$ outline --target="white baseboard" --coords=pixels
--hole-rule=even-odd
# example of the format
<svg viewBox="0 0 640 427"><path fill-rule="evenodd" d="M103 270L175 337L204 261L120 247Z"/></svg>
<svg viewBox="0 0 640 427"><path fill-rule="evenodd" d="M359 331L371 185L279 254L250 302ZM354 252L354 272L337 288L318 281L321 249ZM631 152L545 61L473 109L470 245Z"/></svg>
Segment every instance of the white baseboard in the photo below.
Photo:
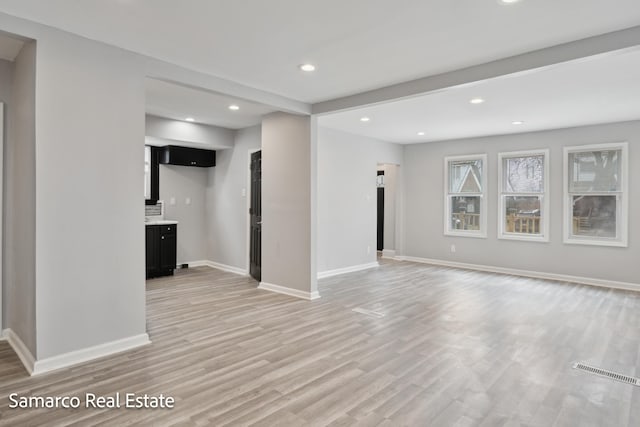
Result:
<svg viewBox="0 0 640 427"><path fill-rule="evenodd" d="M407 261L421 263L472 270L512 275L526 277L559 281L569 282L593 286L636 291L640 291L640 284L599 279L559 274L498 267L472 264L441 260L407 256L400 256L395 258L402 261Z"/></svg>
<svg viewBox="0 0 640 427"><path fill-rule="evenodd" d="M377 261L371 263L356 265L348 267L320 272L317 274L318 279L330 277L343 274L365 270L367 269L379 267L379 263Z"/></svg>
<svg viewBox="0 0 640 427"><path fill-rule="evenodd" d="M29 375L38 375L85 362L119 353L152 343L151 342L147 333L142 334L110 342L87 348L36 361Z"/></svg>
<svg viewBox="0 0 640 427"><path fill-rule="evenodd" d="M382 258L387 259L395 259L396 257L396 250L387 249L383 249L382 254Z"/></svg>
<svg viewBox="0 0 640 427"><path fill-rule="evenodd" d="M205 266L228 272L235 274L246 276L249 274L245 269L227 265L207 260L202 260L198 261L186 262L191 267L196 267Z"/></svg>
<svg viewBox="0 0 640 427"><path fill-rule="evenodd" d="M286 287L265 282L260 282L258 289L261 289L290 296L299 298L307 300L314 300L320 298L319 291L312 292L308 292Z"/></svg>
<svg viewBox="0 0 640 427"><path fill-rule="evenodd" d="M17 334L16 334L10 329L5 329L2 334L14 351L22 363L30 376L34 374L35 359L29 350Z"/></svg>

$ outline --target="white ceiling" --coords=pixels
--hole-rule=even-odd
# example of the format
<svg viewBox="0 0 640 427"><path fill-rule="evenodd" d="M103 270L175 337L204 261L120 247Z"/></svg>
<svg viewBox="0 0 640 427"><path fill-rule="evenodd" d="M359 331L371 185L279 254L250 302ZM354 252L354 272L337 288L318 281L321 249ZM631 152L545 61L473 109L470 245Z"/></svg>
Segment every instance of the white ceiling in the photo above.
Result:
<svg viewBox="0 0 640 427"><path fill-rule="evenodd" d="M17 56L25 43L21 40L10 37L4 34L0 33L0 59L11 61L14 61Z"/></svg>
<svg viewBox="0 0 640 427"><path fill-rule="evenodd" d="M55 27L187 67L305 102L316 102L471 65L636 25L640 22L640 1L634 0L525 0L506 6L497 0L330 0L317 1L285 0L256 1L242 0L121 0L99 1L61 0L0 0L0 11ZM311 75L302 74L296 67L303 62L314 62L319 69Z"/></svg>
<svg viewBox="0 0 640 427"><path fill-rule="evenodd" d="M261 123L262 115L272 112L273 108L259 104L249 102L224 95L191 88L158 80L148 78L145 83L146 89L146 112L153 115L179 120L183 120L189 117L194 118L197 123L212 125L233 129L240 129ZM241 108L236 111L231 111L228 107L233 104Z"/></svg>
<svg viewBox="0 0 640 427"><path fill-rule="evenodd" d="M542 69L494 79L445 90L414 98L323 116L319 120L320 125L388 141L403 143L415 143L490 135L507 134L611 122L640 119L640 49L632 51L612 53ZM469 99L480 97L486 101L478 105L469 104ZM370 117L370 121L365 123L359 121L362 116ZM512 121L525 121L521 126L512 125ZM418 136L417 132L424 132L425 136Z"/></svg>

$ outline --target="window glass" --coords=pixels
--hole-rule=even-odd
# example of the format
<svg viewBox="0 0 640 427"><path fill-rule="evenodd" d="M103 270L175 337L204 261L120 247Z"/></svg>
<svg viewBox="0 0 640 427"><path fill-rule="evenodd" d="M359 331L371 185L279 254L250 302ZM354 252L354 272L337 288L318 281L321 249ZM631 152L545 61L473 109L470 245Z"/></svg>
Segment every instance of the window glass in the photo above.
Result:
<svg viewBox="0 0 640 427"><path fill-rule="evenodd" d="M449 193L478 193L482 192L482 160L476 160L455 161L450 162L450 184Z"/></svg>
<svg viewBox="0 0 640 427"><path fill-rule="evenodd" d="M150 146L145 146L145 153L144 157L145 161L144 166L144 189L145 199L151 199L151 150Z"/></svg>
<svg viewBox="0 0 640 427"><path fill-rule="evenodd" d="M573 210L573 218L572 233L576 236L586 236L612 238L616 238L617 204L617 196L599 195L595 196L583 195L578 196L574 195L572 198Z"/></svg>
<svg viewBox="0 0 640 427"><path fill-rule="evenodd" d="M505 196L504 207L504 231L507 233L519 233L540 235L542 233L541 228L541 198L538 196Z"/></svg>
<svg viewBox="0 0 640 427"><path fill-rule="evenodd" d="M584 191L597 192L613 192L620 191L621 154L621 150L598 150L600 151L579 152L569 153L569 192L580 192Z"/></svg>
<svg viewBox="0 0 640 427"><path fill-rule="evenodd" d="M456 230L480 230L481 198L478 196L467 196L463 197L452 197L451 204L451 229Z"/></svg>
<svg viewBox="0 0 640 427"><path fill-rule="evenodd" d="M544 191L544 168L543 170L544 158L543 154L538 156L514 157L505 158L503 167L504 173L504 191L512 193L532 193Z"/></svg>

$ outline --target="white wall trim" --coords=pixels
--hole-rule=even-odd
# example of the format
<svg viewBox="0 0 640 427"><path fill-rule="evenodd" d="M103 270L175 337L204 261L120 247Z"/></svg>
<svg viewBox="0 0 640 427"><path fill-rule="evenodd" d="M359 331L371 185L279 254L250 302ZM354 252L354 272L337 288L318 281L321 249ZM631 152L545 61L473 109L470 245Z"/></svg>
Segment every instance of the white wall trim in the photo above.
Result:
<svg viewBox="0 0 640 427"><path fill-rule="evenodd" d="M473 264L408 256L400 256L395 259L403 261L407 261L449 267L488 272L511 275L541 279L569 282L599 287L636 291L640 291L640 284L636 283L623 282L600 279L575 276L561 274L541 272L508 268Z"/></svg>
<svg viewBox="0 0 640 427"><path fill-rule="evenodd" d="M152 343L151 342L147 333L138 335L74 351L36 361L30 375L38 375L85 362L119 353Z"/></svg>
<svg viewBox="0 0 640 427"><path fill-rule="evenodd" d="M295 289L273 284L265 282L260 282L258 289L260 289L290 296L307 300L314 300L320 298L320 295L318 291L310 292L303 291Z"/></svg>
<svg viewBox="0 0 640 427"><path fill-rule="evenodd" d="M247 271L241 268L228 265L207 260L201 260L197 261L188 262L189 268L193 268L198 267L205 266L216 269L231 273L245 276L248 275Z"/></svg>
<svg viewBox="0 0 640 427"><path fill-rule="evenodd" d="M396 255L396 250L388 249L383 249L382 254L382 258L387 259L395 259Z"/></svg>
<svg viewBox="0 0 640 427"><path fill-rule="evenodd" d="M332 270L328 270L318 273L317 277L320 279L334 276L348 273L355 272L378 267L380 263L376 262L369 263L356 265Z"/></svg>
<svg viewBox="0 0 640 427"><path fill-rule="evenodd" d="M5 329L2 334L14 351L22 363L30 376L34 374L35 359L27 347L23 342L18 335L14 333L11 329Z"/></svg>
<svg viewBox="0 0 640 427"><path fill-rule="evenodd" d="M200 260L196 261L192 261L188 262L180 263L177 264L177 267L180 268L181 264L188 264L188 267L191 268L199 267L204 266L208 266L208 261L204 260Z"/></svg>

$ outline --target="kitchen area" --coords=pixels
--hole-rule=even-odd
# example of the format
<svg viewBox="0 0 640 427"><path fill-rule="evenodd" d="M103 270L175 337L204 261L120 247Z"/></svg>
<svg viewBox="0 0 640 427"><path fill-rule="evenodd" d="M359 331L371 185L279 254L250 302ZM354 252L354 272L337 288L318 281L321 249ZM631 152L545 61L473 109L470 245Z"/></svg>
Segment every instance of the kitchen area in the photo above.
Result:
<svg viewBox="0 0 640 427"><path fill-rule="evenodd" d="M206 168L215 167L216 151L171 145L162 147L145 145L145 234L146 274L147 279L161 276L172 275L177 265L177 234L178 220L165 218L165 202L159 199L160 165L168 165L184 167ZM170 204L176 205L176 197L171 195ZM185 204L191 205L192 200L188 196L185 200ZM185 263L184 268L189 266Z"/></svg>
<svg viewBox="0 0 640 427"><path fill-rule="evenodd" d="M146 279L175 274L175 269L206 266L245 275L248 269L248 238L249 154L261 148L261 117L270 112L265 106L244 102L219 94L210 93L148 78L146 84L146 105L144 152L145 235ZM230 109L231 104L239 109Z"/></svg>

